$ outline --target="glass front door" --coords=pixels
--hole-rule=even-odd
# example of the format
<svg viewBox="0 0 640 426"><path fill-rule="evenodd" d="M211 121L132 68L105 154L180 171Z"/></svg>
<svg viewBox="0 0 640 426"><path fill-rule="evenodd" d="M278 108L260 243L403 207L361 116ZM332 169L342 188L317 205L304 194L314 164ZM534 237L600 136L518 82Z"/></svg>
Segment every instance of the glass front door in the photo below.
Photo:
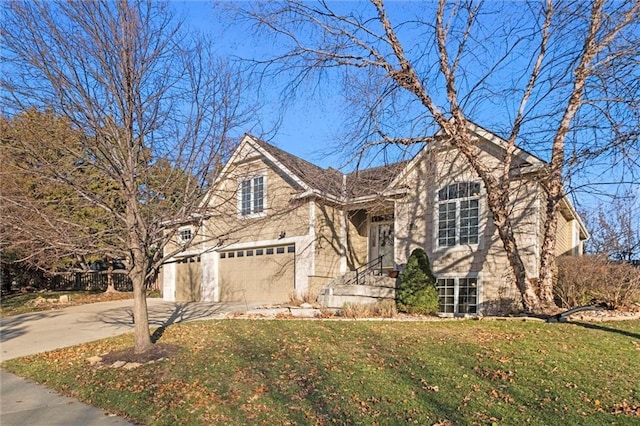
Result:
<svg viewBox="0 0 640 426"><path fill-rule="evenodd" d="M382 268L394 268L394 227L393 223L371 223L369 243L370 249L370 261L382 256Z"/></svg>

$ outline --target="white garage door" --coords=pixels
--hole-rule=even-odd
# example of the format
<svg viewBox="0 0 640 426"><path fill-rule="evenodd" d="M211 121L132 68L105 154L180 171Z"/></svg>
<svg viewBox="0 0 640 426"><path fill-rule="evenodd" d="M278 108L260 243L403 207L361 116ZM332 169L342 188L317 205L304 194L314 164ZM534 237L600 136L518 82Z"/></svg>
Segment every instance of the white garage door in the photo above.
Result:
<svg viewBox="0 0 640 426"><path fill-rule="evenodd" d="M277 303L287 302L295 289L295 248L293 244L285 245L238 250L220 251L219 270L220 301L246 302Z"/></svg>

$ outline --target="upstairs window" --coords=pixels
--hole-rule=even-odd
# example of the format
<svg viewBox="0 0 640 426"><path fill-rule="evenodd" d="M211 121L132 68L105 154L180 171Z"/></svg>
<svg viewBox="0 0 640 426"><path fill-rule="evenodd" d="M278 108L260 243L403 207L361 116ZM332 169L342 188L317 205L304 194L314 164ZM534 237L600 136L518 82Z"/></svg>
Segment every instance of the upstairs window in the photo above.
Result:
<svg viewBox="0 0 640 426"><path fill-rule="evenodd" d="M240 211L242 216L246 216L254 214L258 214L264 212L265 176L260 176L249 179L243 180L240 185Z"/></svg>
<svg viewBox="0 0 640 426"><path fill-rule="evenodd" d="M178 231L178 239L181 244L185 244L189 242L192 238L192 232L191 228L183 228Z"/></svg>
<svg viewBox="0 0 640 426"><path fill-rule="evenodd" d="M463 182L449 185L441 189L438 193L437 211L438 235L437 242L439 247L450 247L458 245L474 244L478 244L479 238L479 206L480 182Z"/></svg>

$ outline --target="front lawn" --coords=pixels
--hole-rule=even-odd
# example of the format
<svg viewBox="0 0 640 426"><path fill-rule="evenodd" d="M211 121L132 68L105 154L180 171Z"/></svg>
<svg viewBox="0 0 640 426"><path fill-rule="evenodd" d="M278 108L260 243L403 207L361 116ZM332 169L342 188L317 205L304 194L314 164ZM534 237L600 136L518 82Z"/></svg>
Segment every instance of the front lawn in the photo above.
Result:
<svg viewBox="0 0 640 426"><path fill-rule="evenodd" d="M0 299L0 317L7 317L26 313L65 308L71 306L101 302L128 299L132 298L133 293L129 292L123 292L107 293L99 291L44 291L40 292L16 293L3 295ZM60 296L69 296L69 302L59 302Z"/></svg>
<svg viewBox="0 0 640 426"><path fill-rule="evenodd" d="M147 425L280 424L446 425L489 424L581 425L640 424L640 321L584 324L553 324L513 321L453 321L429 322L258 320L219 320L173 325L163 333L160 343L181 345L182 349L170 358L131 370L90 367L85 358L130 346L131 336L124 336L3 363L3 367L99 407Z"/></svg>

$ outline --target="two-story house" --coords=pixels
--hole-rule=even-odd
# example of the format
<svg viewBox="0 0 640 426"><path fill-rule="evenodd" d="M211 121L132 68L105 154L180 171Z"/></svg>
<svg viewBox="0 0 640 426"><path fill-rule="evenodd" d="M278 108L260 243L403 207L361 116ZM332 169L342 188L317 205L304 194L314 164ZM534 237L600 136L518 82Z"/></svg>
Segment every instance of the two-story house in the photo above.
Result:
<svg viewBox="0 0 640 426"><path fill-rule="evenodd" d="M511 275L505 252L488 210L483 184L462 155L436 135L412 160L344 174L331 168L324 169L246 134L216 180L206 201L207 218L199 229L183 226L177 234L178 240L189 241L193 235L194 242L163 269L163 293L166 300L189 301L240 301L250 303L283 303L293 295L316 294L333 279L380 258L383 270L401 270L413 249L420 247L426 251L438 281L443 313L497 313L519 303L520 298ZM539 179L547 166L542 160L518 148L513 165L512 212L519 248L530 279L538 275L544 208L544 188ZM564 199L560 211L556 254L582 254L582 242L589 236L569 201ZM471 129L486 163L500 169L505 147L504 140L478 126Z"/></svg>

